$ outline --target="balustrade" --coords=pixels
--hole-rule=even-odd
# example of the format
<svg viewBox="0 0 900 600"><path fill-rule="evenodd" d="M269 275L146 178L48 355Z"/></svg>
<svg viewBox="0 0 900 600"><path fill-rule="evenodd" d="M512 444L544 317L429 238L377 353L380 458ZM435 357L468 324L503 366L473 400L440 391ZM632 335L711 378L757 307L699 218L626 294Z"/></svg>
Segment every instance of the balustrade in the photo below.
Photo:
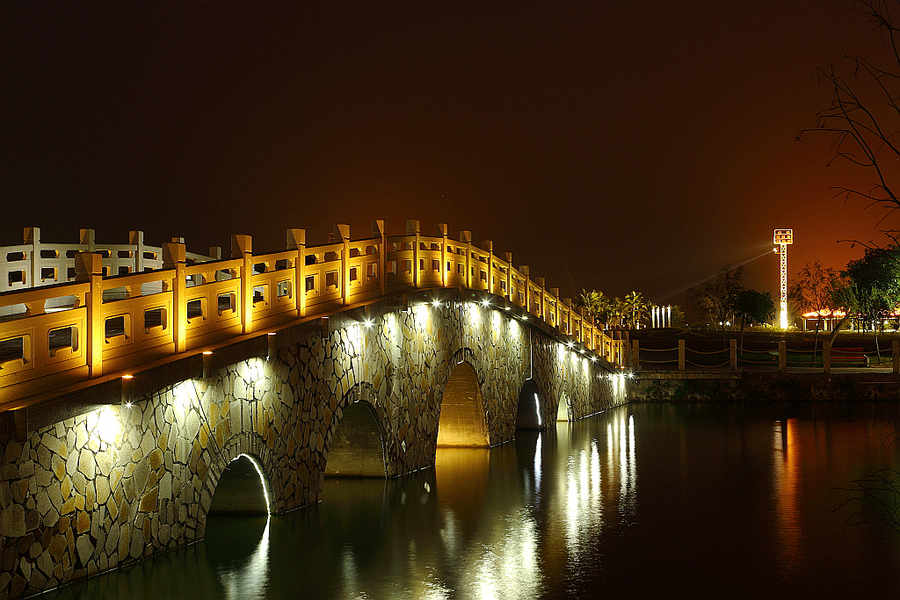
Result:
<svg viewBox="0 0 900 600"><path fill-rule="evenodd" d="M383 221L374 221L372 237L351 240L349 226L339 225L331 242L318 246L306 246L305 229L288 229L286 250L254 256L250 236L232 236L232 258L224 259L215 247L208 256L187 253L183 239L177 239L158 248L144 245L142 232L131 232L130 245L96 245L92 230L82 230L82 245L40 244L38 228L26 229L26 245L0 249L14 259L3 262L4 285L11 281L9 273L28 264L23 280L0 294L0 411L17 407L27 396L135 367L154 360L193 351L234 338L387 296L428 288L467 288L500 297L506 308L518 307L521 318L541 320L561 335L617 365L623 355L619 340L614 340L560 296L556 288L547 289L543 278L532 279L528 266L514 268L511 254L495 257L492 242L474 245L469 231L461 231L459 242L448 237L446 224L437 224L435 236L422 235L418 221L408 220L405 235L386 236ZM33 287L37 275L50 268L65 272L71 282Z"/></svg>

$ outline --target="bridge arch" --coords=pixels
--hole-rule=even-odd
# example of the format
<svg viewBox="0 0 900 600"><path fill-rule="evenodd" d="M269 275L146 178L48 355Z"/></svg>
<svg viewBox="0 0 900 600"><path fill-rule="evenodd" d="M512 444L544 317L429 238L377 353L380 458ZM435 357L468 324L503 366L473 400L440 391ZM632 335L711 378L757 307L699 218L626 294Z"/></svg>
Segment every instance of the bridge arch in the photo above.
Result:
<svg viewBox="0 0 900 600"><path fill-rule="evenodd" d="M344 397L335 416L326 444L325 476L346 477L387 477L390 473L387 454L387 439L388 423L384 414L378 407L377 394L372 384L363 382L355 385Z"/></svg>
<svg viewBox="0 0 900 600"><path fill-rule="evenodd" d="M250 454L241 453L226 465L219 478L211 499L208 514L272 514L272 496L268 480L263 473L263 468L258 458Z"/></svg>
<svg viewBox="0 0 900 600"><path fill-rule="evenodd" d="M557 411L556 420L558 422L567 422L572 420L571 412L572 412L568 395L564 391L560 395Z"/></svg>
<svg viewBox="0 0 900 600"><path fill-rule="evenodd" d="M216 512L245 513L272 514L278 511L277 501L280 493L275 488L278 482L272 475L274 471L274 457L261 436L246 432L234 436L217 452L213 453L213 463L209 466L201 494L197 528L197 539L205 537L207 520L208 515ZM242 499L241 494L247 494Z"/></svg>
<svg viewBox="0 0 900 600"><path fill-rule="evenodd" d="M543 421L541 414L541 396L537 385L533 379L529 378L523 384L519 394L518 401L515 426L517 430L533 430L542 429Z"/></svg>
<svg viewBox="0 0 900 600"><path fill-rule="evenodd" d="M437 447L487 447L491 445L485 404L481 389L481 384L475 368L470 360L473 353L469 348L463 348L455 353L450 363L449 375L444 386L440 402L437 443Z"/></svg>

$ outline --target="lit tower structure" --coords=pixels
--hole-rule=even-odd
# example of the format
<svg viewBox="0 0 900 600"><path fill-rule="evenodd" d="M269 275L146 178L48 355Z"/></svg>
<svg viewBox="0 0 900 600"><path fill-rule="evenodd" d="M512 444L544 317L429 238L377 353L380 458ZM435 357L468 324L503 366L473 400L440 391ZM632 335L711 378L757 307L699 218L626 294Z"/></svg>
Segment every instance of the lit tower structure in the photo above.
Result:
<svg viewBox="0 0 900 600"><path fill-rule="evenodd" d="M793 243L792 229L774 229L774 242L777 246L776 251L780 256L780 328L787 329L788 320L787 315L787 246Z"/></svg>

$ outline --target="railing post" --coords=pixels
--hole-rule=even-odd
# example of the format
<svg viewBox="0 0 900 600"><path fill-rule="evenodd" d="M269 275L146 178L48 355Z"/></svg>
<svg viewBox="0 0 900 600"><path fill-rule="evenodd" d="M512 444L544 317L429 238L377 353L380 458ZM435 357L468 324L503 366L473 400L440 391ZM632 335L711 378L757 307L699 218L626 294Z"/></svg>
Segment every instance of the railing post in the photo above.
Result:
<svg viewBox="0 0 900 600"><path fill-rule="evenodd" d="M448 272L446 269L447 245L448 235L448 225L444 223L440 223L435 226L436 235L442 236L441 249L440 269L441 277L441 283L442 287L447 287L448 283Z"/></svg>
<svg viewBox="0 0 900 600"><path fill-rule="evenodd" d="M343 245L341 253L341 271L342 275L341 280L341 297L343 306L349 304L350 276L349 256L350 228L348 224L338 224L335 228L335 235L339 237Z"/></svg>
<svg viewBox="0 0 900 600"><path fill-rule="evenodd" d="M243 258L240 275L241 279L241 304L240 311L242 327L243 334L252 333L252 311L253 307L252 296L253 292L252 279L253 266L252 263L252 236L238 234L232 236L231 253L232 258Z"/></svg>
<svg viewBox="0 0 900 600"><path fill-rule="evenodd" d="M26 227L24 230L24 243L31 246L30 253L30 260L31 266L30 281L25 282L30 287L35 287L41 284L41 251L40 228L36 227ZM58 281L61 274L57 274L56 280Z"/></svg>
<svg viewBox="0 0 900 600"><path fill-rule="evenodd" d="M75 259L76 276L75 281L89 283L88 291L85 295L85 301L87 321L86 326L86 361L89 371L89 377L97 377L102 375L102 354L105 328L101 318L102 298L102 258L99 253L89 252L78 252Z"/></svg>
<svg viewBox="0 0 900 600"><path fill-rule="evenodd" d="M506 280L506 298L511 301L513 297L512 286L512 276L511 272L513 268L512 256L512 252L504 252L504 258L507 263Z"/></svg>
<svg viewBox="0 0 900 600"><path fill-rule="evenodd" d="M141 273L144 268L144 231L134 230L129 232L129 244L134 247L133 266L133 273Z"/></svg>
<svg viewBox="0 0 900 600"><path fill-rule="evenodd" d="M532 308L531 291L530 266L525 265L520 265L518 270L525 276L524 285L524 307L526 313L531 313Z"/></svg>
<svg viewBox="0 0 900 600"><path fill-rule="evenodd" d="M305 254L306 240L306 233L305 229L300 228L296 229L287 229L286 234L286 244L287 250L296 250L295 275L295 288L297 312L298 318L303 318L306 314Z"/></svg>
<svg viewBox="0 0 900 600"><path fill-rule="evenodd" d="M484 250L486 250L488 254L487 269L487 290L489 294L494 294L493 283L493 242L489 240L485 240L482 245Z"/></svg>
<svg viewBox="0 0 900 600"><path fill-rule="evenodd" d="M678 370L683 372L686 368L686 362L685 339L678 339Z"/></svg>
<svg viewBox="0 0 900 600"><path fill-rule="evenodd" d="M554 327L558 330L560 330L560 307L559 288L550 288L550 294L555 298L554 305L554 312L553 319Z"/></svg>
<svg viewBox="0 0 900 600"><path fill-rule="evenodd" d="M732 371L737 370L737 339L730 339L729 342L730 368Z"/></svg>
<svg viewBox="0 0 900 600"><path fill-rule="evenodd" d="M173 339L175 343L175 352L180 353L186 351L187 310L186 297L186 278L185 274L186 262L186 248L184 243L176 242L167 242L162 245L163 257L163 269L174 269L173 284L172 290L173 294L172 304L173 308Z"/></svg>
<svg viewBox="0 0 900 600"><path fill-rule="evenodd" d="M79 229L79 238L80 244L86 247L82 251L89 252L93 252L95 249L95 230L90 228L86 229Z"/></svg>
<svg viewBox="0 0 900 600"><path fill-rule="evenodd" d="M900 373L900 341L892 341L892 370L894 374Z"/></svg>
<svg viewBox="0 0 900 600"><path fill-rule="evenodd" d="M418 289L420 278L419 253L420 243L420 220L407 220L406 223L407 236L414 236L412 273L413 275L413 287Z"/></svg>
<svg viewBox="0 0 900 600"><path fill-rule="evenodd" d="M471 256L472 250L471 235L471 231L465 230L460 231L460 242L467 244L466 257L466 289L472 289L472 267L471 263L472 261Z"/></svg>
<svg viewBox="0 0 900 600"><path fill-rule="evenodd" d="M538 317L546 322L547 321L545 313L545 279L542 277L536 277L535 280L540 289L540 305L538 313Z"/></svg>
<svg viewBox="0 0 900 600"><path fill-rule="evenodd" d="M823 343L823 368L825 373L830 373L832 365L831 362L831 340L827 339Z"/></svg>
<svg viewBox="0 0 900 600"><path fill-rule="evenodd" d="M779 371L786 372L787 363L786 358L786 341L778 341L779 361Z"/></svg>
<svg viewBox="0 0 900 600"><path fill-rule="evenodd" d="M386 265L387 243L387 238L383 220L373 220L373 237L380 238L379 253L378 275L380 286L380 296L386 295Z"/></svg>

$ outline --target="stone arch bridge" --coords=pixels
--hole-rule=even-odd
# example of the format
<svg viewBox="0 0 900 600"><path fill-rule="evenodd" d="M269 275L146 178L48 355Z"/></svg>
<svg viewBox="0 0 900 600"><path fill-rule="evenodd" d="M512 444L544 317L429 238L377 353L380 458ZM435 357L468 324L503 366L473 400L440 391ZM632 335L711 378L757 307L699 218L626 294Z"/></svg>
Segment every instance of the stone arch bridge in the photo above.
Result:
<svg viewBox="0 0 900 600"><path fill-rule="evenodd" d="M103 277L104 260L131 250L90 248L73 253L75 281L28 287L28 273L40 273L40 263L15 276L22 288L0 293L0 418L4 429L0 450L0 598L22 597L202 539L209 510L263 510L278 514L319 501L325 474L393 477L434 465L437 446L489 446L513 440L517 428L543 428L559 419L579 419L625 402L621 342L609 337L527 270L493 256L490 241L476 248L468 231L452 242L441 225L434 236L423 236L413 220L403 236L386 236L379 221L372 237L351 242L348 227L337 227L339 242L307 249L303 230L288 230L288 251L253 256L248 236L234 236L233 259L188 263L181 240L162 246L163 268ZM260 494L223 492L233 462L242 456L257 469ZM52 245L26 246L5 252L35 263L34 253L52 255Z"/></svg>

